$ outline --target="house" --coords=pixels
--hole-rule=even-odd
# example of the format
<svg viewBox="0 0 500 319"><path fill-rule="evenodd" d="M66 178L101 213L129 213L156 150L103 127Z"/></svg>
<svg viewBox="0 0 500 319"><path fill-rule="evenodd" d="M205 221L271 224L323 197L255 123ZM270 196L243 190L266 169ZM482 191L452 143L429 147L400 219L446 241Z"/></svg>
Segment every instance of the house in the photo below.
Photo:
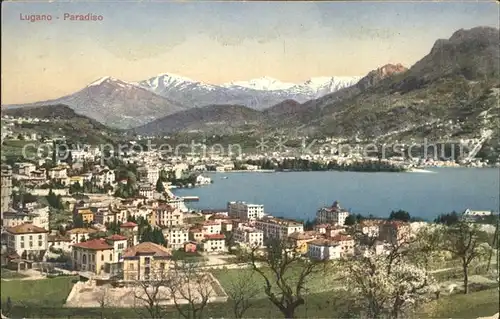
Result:
<svg viewBox="0 0 500 319"><path fill-rule="evenodd" d="M274 239L285 240L287 239L289 235L295 232L303 232L303 224L294 220L287 219L277 218L271 216L267 216L254 222L254 227L264 232L264 240Z"/></svg>
<svg viewBox="0 0 500 319"><path fill-rule="evenodd" d="M162 232L165 238L167 244L169 248L176 250L183 248L185 243L189 241L189 229L186 227L178 226L176 227L172 227L163 229Z"/></svg>
<svg viewBox="0 0 500 319"><path fill-rule="evenodd" d="M36 170L36 166L34 164L30 163L16 163L14 166L14 170L12 171L16 174L28 176L31 176L31 173L35 171Z"/></svg>
<svg viewBox="0 0 500 319"><path fill-rule="evenodd" d="M199 243L202 242L203 238L204 238L204 234L201 228L194 227L189 229L189 239L195 241Z"/></svg>
<svg viewBox="0 0 500 319"><path fill-rule="evenodd" d="M49 231L43 228L34 225L30 223L26 223L11 227L6 228L7 240L7 248L9 252L17 254L21 259L33 261L41 261L43 258L48 248L48 235Z"/></svg>
<svg viewBox="0 0 500 319"><path fill-rule="evenodd" d="M62 236L61 234L54 234L52 235L48 235L48 245L49 249L51 248L55 249L60 250L67 253L71 252L72 248L71 249L72 239L66 236Z"/></svg>
<svg viewBox="0 0 500 319"><path fill-rule="evenodd" d="M203 175L197 175L195 183L198 185L208 185L212 183L212 182L211 178L202 176Z"/></svg>
<svg viewBox="0 0 500 319"><path fill-rule="evenodd" d="M296 252L300 253L301 254L306 254L308 250L307 243L316 239L320 237L321 233L314 231L307 231L303 232L295 232L289 235L288 238L289 240L292 244Z"/></svg>
<svg viewBox="0 0 500 319"><path fill-rule="evenodd" d="M329 224L318 224L314 226L314 231L315 231L321 234L326 234L326 232L327 228L331 225Z"/></svg>
<svg viewBox="0 0 500 319"><path fill-rule="evenodd" d="M112 246L113 246L113 261L117 262L121 261L122 257L124 251L128 248L127 243L128 237L117 234L112 235L105 238L108 243Z"/></svg>
<svg viewBox="0 0 500 319"><path fill-rule="evenodd" d="M73 270L89 272L92 272L98 275L104 273L104 269L106 262L113 262L114 260L113 246L108 243L105 239L100 238L98 239L94 239L72 245L72 262Z"/></svg>
<svg viewBox="0 0 500 319"><path fill-rule="evenodd" d="M353 238L351 236L342 234L338 234L330 239L332 241L336 243L340 247L341 251L341 257L354 254L354 250L355 242Z"/></svg>
<svg viewBox="0 0 500 319"><path fill-rule="evenodd" d="M344 226L333 225L329 225L327 228L325 233L326 237L334 237L338 235L346 232L346 227Z"/></svg>
<svg viewBox="0 0 500 319"><path fill-rule="evenodd" d="M51 168L48 172L48 177L53 180L66 181L67 177L68 179L67 172L67 168L64 166L56 166L58 167Z"/></svg>
<svg viewBox="0 0 500 319"><path fill-rule="evenodd" d="M154 243L148 242L144 242L129 248L124 252L123 257L124 262L123 269L123 277L125 281L149 280L160 279L164 273L168 272L170 266L172 255L170 250Z"/></svg>
<svg viewBox="0 0 500 319"><path fill-rule="evenodd" d="M203 250L207 252L223 252L226 250L225 243L225 236L222 234L205 234L202 243Z"/></svg>
<svg viewBox="0 0 500 319"><path fill-rule="evenodd" d="M386 221L379 226L379 238L381 241L385 241L393 245L402 243L409 240L411 235L411 228L410 224L405 222L399 221Z"/></svg>
<svg viewBox="0 0 500 319"><path fill-rule="evenodd" d="M92 223L94 220L94 212L89 208L91 207L75 207L73 211L73 218L74 218L79 215L82 218L83 222L90 223Z"/></svg>
<svg viewBox="0 0 500 319"><path fill-rule="evenodd" d="M233 234L233 238L235 242L241 243L247 245L251 247L262 247L264 240L264 235L262 231L252 227L241 226L241 227L234 229Z"/></svg>
<svg viewBox="0 0 500 319"><path fill-rule="evenodd" d="M357 226L358 230L363 234L369 238L378 238L380 233L380 223L382 223L378 220L361 220L359 224Z"/></svg>
<svg viewBox="0 0 500 319"><path fill-rule="evenodd" d="M89 239L91 234L98 232L94 229L88 228L75 228L73 229L69 230L68 229L67 234L71 240L72 245L73 244L79 243L81 242Z"/></svg>
<svg viewBox="0 0 500 319"><path fill-rule="evenodd" d="M205 221L202 225L202 230L204 234L220 234L222 230L221 223L216 221Z"/></svg>
<svg viewBox="0 0 500 319"><path fill-rule="evenodd" d="M136 223L132 222L125 222L127 223L122 223L120 226L120 234L127 237L127 247L131 247L137 245L138 243L138 226Z"/></svg>
<svg viewBox="0 0 500 319"><path fill-rule="evenodd" d="M318 210L316 217L319 223L323 224L325 223L343 226L347 217L349 216L349 212L341 208L339 202L335 201L331 207L324 207Z"/></svg>
<svg viewBox="0 0 500 319"><path fill-rule="evenodd" d="M339 259L341 256L341 249L338 243L328 239L317 239L307 243L307 252L310 259L317 260L330 260Z"/></svg>
<svg viewBox="0 0 500 319"><path fill-rule="evenodd" d="M189 241L185 243L184 244L184 251L188 253L193 253L197 251L197 243L194 241Z"/></svg>

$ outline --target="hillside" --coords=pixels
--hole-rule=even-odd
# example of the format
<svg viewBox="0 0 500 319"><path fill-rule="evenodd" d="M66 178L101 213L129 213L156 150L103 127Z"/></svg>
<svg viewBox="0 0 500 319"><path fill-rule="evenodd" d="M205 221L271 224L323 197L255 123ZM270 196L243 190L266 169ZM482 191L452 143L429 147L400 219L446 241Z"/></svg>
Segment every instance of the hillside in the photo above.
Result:
<svg viewBox="0 0 500 319"><path fill-rule="evenodd" d="M108 126L123 129L139 126L164 116L187 109L187 107L181 104L168 99L136 85L109 77L104 77L94 82L77 92L54 100L45 101L22 105L12 105L7 107L10 108L64 104L75 110L76 113L84 115Z"/></svg>
<svg viewBox="0 0 500 319"><path fill-rule="evenodd" d="M16 123L8 128L12 131L13 135L35 133L43 137L49 138L53 136L65 136L73 142L78 142L84 144L97 144L114 142L120 139L122 132L118 130L109 128L97 121L77 113L71 108L66 105L59 104L53 105L4 109L1 110L2 117L5 116L46 119L50 119L50 122L26 123Z"/></svg>
<svg viewBox="0 0 500 319"><path fill-rule="evenodd" d="M262 112L244 106L234 105L211 105L201 108L195 108L173 114L154 121L133 130L136 134L155 134L159 135L168 133L179 132L203 132L219 134L229 134L238 132L247 128L255 128L262 127L267 120Z"/></svg>

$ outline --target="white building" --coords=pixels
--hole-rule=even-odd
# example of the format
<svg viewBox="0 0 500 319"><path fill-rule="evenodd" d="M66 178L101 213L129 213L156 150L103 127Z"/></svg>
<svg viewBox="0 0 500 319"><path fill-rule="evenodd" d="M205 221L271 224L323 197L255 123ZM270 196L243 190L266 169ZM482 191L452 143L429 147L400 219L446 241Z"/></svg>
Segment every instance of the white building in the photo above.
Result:
<svg viewBox="0 0 500 319"><path fill-rule="evenodd" d="M327 239L317 239L307 243L308 253L309 258L316 260L329 260L340 259L342 251L340 245L337 243Z"/></svg>
<svg viewBox="0 0 500 319"><path fill-rule="evenodd" d="M169 228L166 228L162 230L164 237L169 248L176 250L183 248L184 244L185 243L189 241L189 229L186 227L173 227Z"/></svg>
<svg viewBox="0 0 500 319"><path fill-rule="evenodd" d="M220 234L222 230L222 226L220 221L213 221L207 220L209 221L205 221L202 226L202 230L203 234Z"/></svg>
<svg viewBox="0 0 500 319"><path fill-rule="evenodd" d="M42 260L48 248L48 230L36 226L29 223L26 223L13 227L6 228L7 238L7 247L8 251L16 253L20 258L30 260Z"/></svg>
<svg viewBox="0 0 500 319"><path fill-rule="evenodd" d="M230 202L227 204L227 208L229 216L241 219L242 220L253 220L260 219L264 217L264 205L252 204L240 201L235 202Z"/></svg>
<svg viewBox="0 0 500 319"><path fill-rule="evenodd" d="M250 227L241 226L233 230L233 238L235 242L242 243L251 247L262 247L264 240L264 232L255 228Z"/></svg>
<svg viewBox="0 0 500 319"><path fill-rule="evenodd" d="M198 175L196 178L196 184L199 185L207 185L211 184L212 181L211 178L202 176L203 175Z"/></svg>
<svg viewBox="0 0 500 319"><path fill-rule="evenodd" d="M157 181L159 177L159 172L158 168L149 166L143 166L138 169L139 180L143 182L148 182L153 185L156 185Z"/></svg>
<svg viewBox="0 0 500 319"><path fill-rule="evenodd" d="M340 226L343 226L347 217L349 216L349 211L342 209L336 200L331 207L326 207L322 208L317 212L316 216L318 223L325 223L332 224Z"/></svg>
<svg viewBox="0 0 500 319"><path fill-rule="evenodd" d="M264 236L264 240L272 239L276 239L283 240L287 239L289 235L295 232L303 232L303 224L294 220L282 219L269 216L262 219L256 220L254 223L254 227L262 231Z"/></svg>
<svg viewBox="0 0 500 319"><path fill-rule="evenodd" d="M34 164L30 163L16 163L14 166L14 173L17 174L21 175L30 176L31 172L35 171L36 170L36 166Z"/></svg>
<svg viewBox="0 0 500 319"><path fill-rule="evenodd" d="M115 183L116 176L115 175L114 171L107 169L103 169L95 175L96 185L100 187L102 187L106 184L111 184Z"/></svg>
<svg viewBox="0 0 500 319"><path fill-rule="evenodd" d="M202 247L204 251L209 252L223 252L226 250L225 243L225 236L221 234L206 234L202 242Z"/></svg>
<svg viewBox="0 0 500 319"><path fill-rule="evenodd" d="M169 205L161 205L154 209L153 208L152 216L151 220L154 225L162 227L168 227L182 225L183 223L183 216L182 212L174 208Z"/></svg>
<svg viewBox="0 0 500 319"><path fill-rule="evenodd" d="M145 197L149 199L153 198L154 191L153 187L149 184L141 184L139 187L139 195Z"/></svg>
<svg viewBox="0 0 500 319"><path fill-rule="evenodd" d="M58 234L54 235L48 235L48 245L49 249L51 248L58 249L62 250L62 251L67 253L71 252L71 240L69 237L65 237Z"/></svg>
<svg viewBox="0 0 500 319"><path fill-rule="evenodd" d="M97 231L93 229L89 228L75 228L70 230L69 231L68 229L67 234L71 240L71 243L74 244L80 243L80 242L88 240L90 238L90 234L96 233Z"/></svg>
<svg viewBox="0 0 500 319"><path fill-rule="evenodd" d="M127 246L127 242L128 238L124 236L116 234L106 237L106 242L112 246L113 246L113 255L114 253L113 260L114 262L118 262L122 260L122 256L124 251L128 248Z"/></svg>

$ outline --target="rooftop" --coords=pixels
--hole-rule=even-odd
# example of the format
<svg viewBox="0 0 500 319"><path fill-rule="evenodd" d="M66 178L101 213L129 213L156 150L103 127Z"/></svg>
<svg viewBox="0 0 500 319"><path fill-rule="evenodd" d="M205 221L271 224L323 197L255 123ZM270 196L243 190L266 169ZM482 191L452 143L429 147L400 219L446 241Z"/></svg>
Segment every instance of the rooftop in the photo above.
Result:
<svg viewBox="0 0 500 319"><path fill-rule="evenodd" d="M101 239L94 239L79 243L72 245L73 247L86 249L95 250L104 250L113 249L113 246L109 245L105 240L106 239L99 238Z"/></svg>
<svg viewBox="0 0 500 319"><path fill-rule="evenodd" d="M126 223L122 223L120 226L120 228L133 228L139 225L135 224L137 223L131 222L124 222Z"/></svg>
<svg viewBox="0 0 500 319"><path fill-rule="evenodd" d="M117 234L113 234L113 235L106 237L106 240L112 241L116 241L127 240L127 237Z"/></svg>
<svg viewBox="0 0 500 319"><path fill-rule="evenodd" d="M129 248L124 252L123 256L124 258L129 257L133 257L144 254L152 255L156 257L167 257L171 256L171 251L166 248L157 244L150 242L144 242Z"/></svg>
<svg viewBox="0 0 500 319"><path fill-rule="evenodd" d="M11 227L10 227L6 229L8 233L15 234L20 234L39 233L48 233L48 230L45 229L34 225L30 223L26 223Z"/></svg>
<svg viewBox="0 0 500 319"><path fill-rule="evenodd" d="M221 234L207 234L203 237L207 240L216 240L225 239L225 235Z"/></svg>
<svg viewBox="0 0 500 319"><path fill-rule="evenodd" d="M75 229L68 230L67 233L70 234L86 234L93 233L97 232L97 230L90 228L73 228Z"/></svg>

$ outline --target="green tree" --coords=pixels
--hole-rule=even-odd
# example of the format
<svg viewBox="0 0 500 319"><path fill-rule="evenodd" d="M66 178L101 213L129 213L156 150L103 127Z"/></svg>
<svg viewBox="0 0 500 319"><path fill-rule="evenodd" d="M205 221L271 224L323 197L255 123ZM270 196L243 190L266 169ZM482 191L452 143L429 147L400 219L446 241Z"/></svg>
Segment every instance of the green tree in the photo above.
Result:
<svg viewBox="0 0 500 319"><path fill-rule="evenodd" d="M158 178L157 182L156 183L156 191L160 193L161 193L165 192L165 188L161 179L162 178Z"/></svg>
<svg viewBox="0 0 500 319"><path fill-rule="evenodd" d="M405 222L409 222L411 218L410 214L408 212L401 210L397 210L399 211L393 211L390 213L389 220L397 220Z"/></svg>
<svg viewBox="0 0 500 319"><path fill-rule="evenodd" d="M491 248L488 243L488 239L484 232L481 231L476 224L471 224L462 221L446 228L443 236L442 245L442 249L449 251L457 258L461 260L463 275L464 294L468 294L468 276L469 268L473 261L479 260L488 256Z"/></svg>
<svg viewBox="0 0 500 319"><path fill-rule="evenodd" d="M346 226L350 226L354 225L358 222L356 216L357 215L349 214L347 218L345 220L345 224Z"/></svg>

